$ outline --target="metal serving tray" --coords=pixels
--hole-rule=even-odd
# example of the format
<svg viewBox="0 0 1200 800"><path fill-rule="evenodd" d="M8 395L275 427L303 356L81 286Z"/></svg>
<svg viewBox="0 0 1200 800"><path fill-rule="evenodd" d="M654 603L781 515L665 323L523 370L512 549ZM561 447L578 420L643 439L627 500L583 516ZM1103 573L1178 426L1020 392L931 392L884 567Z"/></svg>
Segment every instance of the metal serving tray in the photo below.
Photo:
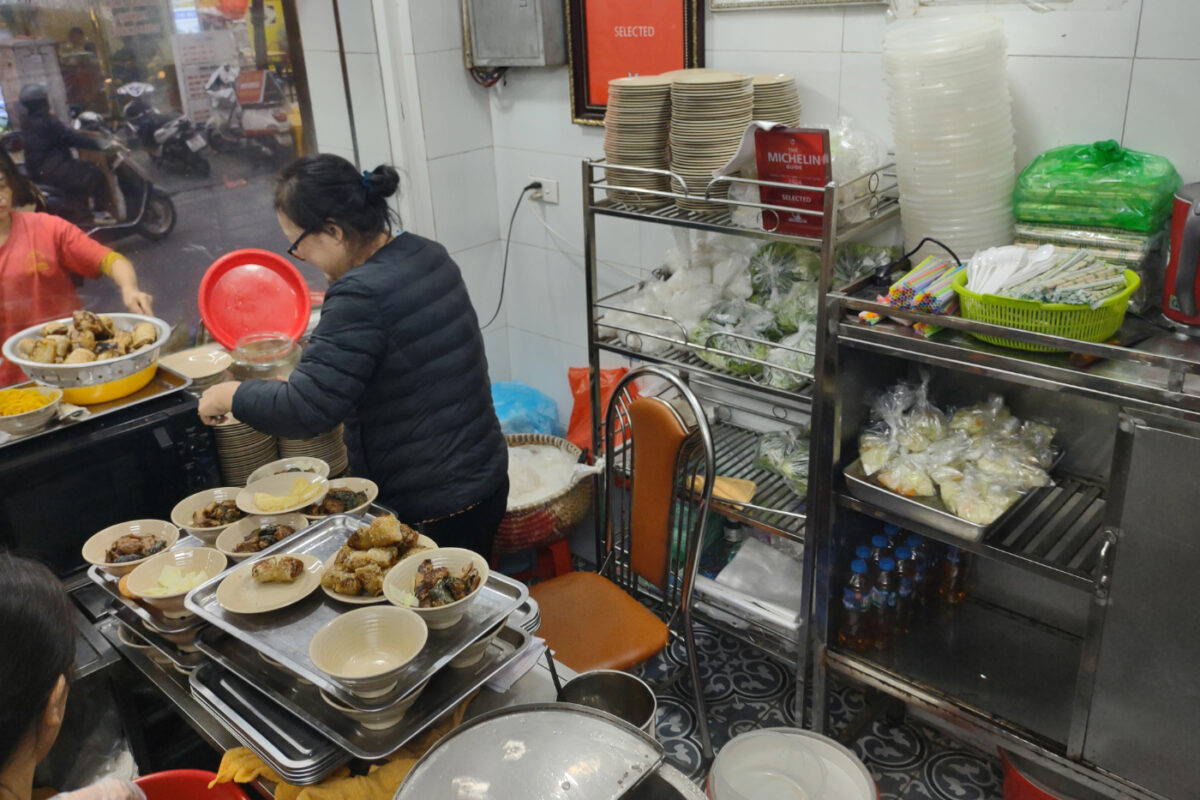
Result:
<svg viewBox="0 0 1200 800"><path fill-rule="evenodd" d="M126 597L119 592L119 578L102 570L93 564L87 571L88 577L111 597L135 615L153 632L173 634L192 630L206 624L205 620L197 616L193 615L180 619L166 617L156 608ZM189 535L181 538L171 549L205 547L209 546L197 538Z"/></svg>
<svg viewBox="0 0 1200 800"><path fill-rule="evenodd" d="M313 727L264 697L259 691L236 675L210 662L206 662L191 674L189 682L193 697L224 722L237 739L257 755L281 777L294 785L307 785L319 782L351 758L350 754L332 742Z"/></svg>
<svg viewBox="0 0 1200 800"><path fill-rule="evenodd" d="M529 592L524 585L493 571L460 622L446 630L430 630L426 645L398 675L398 688L390 695L375 701L367 701L352 694L314 666L309 657L309 645L314 635L322 626L353 607L334 600L320 588L300 602L278 611L248 615L227 612L216 599L216 589L229 570L192 590L185 600L186 608L249 646L280 663L284 668L314 683L343 704L358 709L375 710L401 699L443 667L461 651L497 625L526 600ZM297 533L237 566L241 566L274 553L308 553L324 562L344 544L349 535L364 525L362 518L344 514L327 518Z"/></svg>
<svg viewBox="0 0 1200 800"><path fill-rule="evenodd" d="M108 414L128 408L184 389L192 384L192 380L160 365L156 374L146 386L130 395L103 403L85 406L90 413L81 419L52 419L46 427L34 432L10 437L0 444L0 448L24 442L68 428L91 422ZM27 381L10 388L18 388L43 385L33 381Z"/></svg>
<svg viewBox="0 0 1200 800"><path fill-rule="evenodd" d="M215 628L208 628L197 637L197 646L222 667L235 673L261 693L256 699L266 705L279 704L336 742L356 757L373 761L387 758L455 707L509 664L525 646L529 638L526 633L505 625L476 665L464 669L446 668L434 675L423 692L398 725L382 731L369 730L325 703L316 686L304 684L285 671L271 666L235 638Z"/></svg>
<svg viewBox="0 0 1200 800"><path fill-rule="evenodd" d="M1021 496L993 522L987 525L978 525L961 518L947 510L938 496L928 498L906 497L895 493L878 483L874 476L866 476L859 458L843 470L849 492L852 496L885 510L953 536L972 542L982 541L987 535L1003 526L1019 512L1037 492L1029 491ZM1062 459L1060 455L1055 464Z"/></svg>
<svg viewBox="0 0 1200 800"><path fill-rule="evenodd" d="M175 644L163 638L155 632L147 629L140 619L126 607L120 607L115 610L115 615L118 621L160 653L180 669L189 671L201 665L206 660L204 654L198 650L186 651Z"/></svg>

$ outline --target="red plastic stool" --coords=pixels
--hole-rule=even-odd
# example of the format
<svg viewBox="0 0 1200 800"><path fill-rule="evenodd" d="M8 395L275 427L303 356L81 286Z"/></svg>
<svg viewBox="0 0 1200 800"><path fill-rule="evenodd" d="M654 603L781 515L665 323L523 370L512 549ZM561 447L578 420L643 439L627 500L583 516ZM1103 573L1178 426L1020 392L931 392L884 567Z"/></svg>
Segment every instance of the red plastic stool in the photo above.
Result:
<svg viewBox="0 0 1200 800"><path fill-rule="evenodd" d="M155 773L138 778L135 782L147 796L147 800L252 800L236 783L219 783L209 790L208 786L216 777L216 773L204 770L182 769Z"/></svg>

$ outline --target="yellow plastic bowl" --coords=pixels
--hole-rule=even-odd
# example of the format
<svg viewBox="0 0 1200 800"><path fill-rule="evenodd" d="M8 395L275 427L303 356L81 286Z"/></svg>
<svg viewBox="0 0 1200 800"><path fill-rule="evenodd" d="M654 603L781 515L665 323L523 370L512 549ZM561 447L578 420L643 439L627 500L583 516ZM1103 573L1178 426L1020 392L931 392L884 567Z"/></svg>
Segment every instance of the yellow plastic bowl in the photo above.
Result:
<svg viewBox="0 0 1200 800"><path fill-rule="evenodd" d="M102 403L128 396L146 386L153 378L157 370L157 363L152 363L144 369L119 379L96 385L63 389L63 402L76 405L86 405Z"/></svg>

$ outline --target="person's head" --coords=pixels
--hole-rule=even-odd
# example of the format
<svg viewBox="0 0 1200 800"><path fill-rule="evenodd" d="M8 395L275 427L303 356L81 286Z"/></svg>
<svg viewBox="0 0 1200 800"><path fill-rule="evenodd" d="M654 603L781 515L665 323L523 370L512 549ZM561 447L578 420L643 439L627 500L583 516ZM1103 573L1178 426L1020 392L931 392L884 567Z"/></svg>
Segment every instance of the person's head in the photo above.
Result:
<svg viewBox="0 0 1200 800"><path fill-rule="evenodd" d="M49 110L48 92L45 85L35 83L26 85L20 90L19 101L29 114L45 113Z"/></svg>
<svg viewBox="0 0 1200 800"><path fill-rule="evenodd" d="M393 228L395 216L387 201L398 189L399 175L392 166L382 165L369 172L359 172L347 159L331 154L302 157L292 162L280 172L274 198L274 204L283 233L292 244L289 253L318 267L333 281L363 261L369 248Z"/></svg>
<svg viewBox="0 0 1200 800"><path fill-rule="evenodd" d="M8 217L14 208L31 207L37 210L45 210L44 199L35 185L19 171L8 152L0 146L0 221Z"/></svg>
<svg viewBox="0 0 1200 800"><path fill-rule="evenodd" d="M81 27L76 26L71 28L68 34L68 41L75 49L81 49L86 42L86 37Z"/></svg>
<svg viewBox="0 0 1200 800"><path fill-rule="evenodd" d="M62 725L67 695L67 675L74 661L75 644L70 601L63 586L46 567L34 561L0 552L0 652L5 654L0 660L0 772L11 770L18 762L35 764L47 755Z"/></svg>

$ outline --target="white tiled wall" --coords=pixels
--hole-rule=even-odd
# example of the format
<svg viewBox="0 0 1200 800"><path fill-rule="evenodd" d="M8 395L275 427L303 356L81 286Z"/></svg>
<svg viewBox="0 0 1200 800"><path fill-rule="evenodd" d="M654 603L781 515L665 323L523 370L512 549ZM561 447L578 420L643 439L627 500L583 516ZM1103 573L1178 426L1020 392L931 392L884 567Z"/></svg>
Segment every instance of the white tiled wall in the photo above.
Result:
<svg viewBox="0 0 1200 800"><path fill-rule="evenodd" d="M503 83L487 91L474 84L462 67L459 3L448 0L386 0L395 16L392 24L406 132L410 169L428 175L428 188L414 199L430 217L425 232L443 241L461 263L478 311L486 319L494 307L509 216L522 188L532 176L558 180L561 202L547 207L524 202L514 224L504 313L485 335L493 374L527 382L557 398L564 420L570 409L566 367L585 363L580 159L601 154L603 130L571 123L567 69L512 69ZM1039 152L1056 145L1109 138L1170 157L1187 180L1200 180L1200 153L1194 131L1200 128L1200 106L1190 96L1200 79L1200 50L1192 42L1200 20L1199 0L1078 0L1070 4L1047 2L1056 12L1038 13L1019 0L982 0L929 13L996 13L1005 20L1020 165ZM881 46L887 23L880 7L849 7L845 9L800 8L706 14L708 64L747 71L785 71L798 77L806 122L817 123L847 116L888 144L891 140ZM602 268L602 288L616 289L659 265L674 236L668 228L600 219L599 259L617 266ZM324 51L329 26L319 2L301 4L306 50ZM346 130L317 113L321 147L347 148ZM320 107L337 105L341 86L313 87ZM535 209L564 240L546 230Z"/></svg>

